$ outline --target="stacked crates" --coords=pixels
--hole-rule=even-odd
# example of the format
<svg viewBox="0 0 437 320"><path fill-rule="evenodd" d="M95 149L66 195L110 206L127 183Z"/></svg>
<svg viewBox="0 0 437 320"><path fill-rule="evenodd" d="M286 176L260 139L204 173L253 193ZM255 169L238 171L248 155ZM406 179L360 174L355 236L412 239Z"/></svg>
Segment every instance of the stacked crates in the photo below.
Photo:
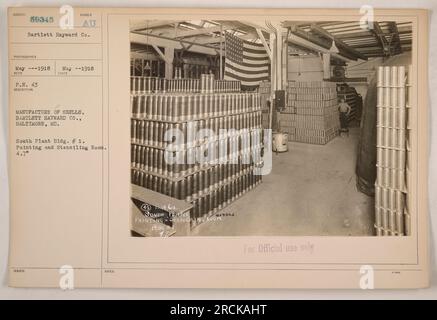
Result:
<svg viewBox="0 0 437 320"><path fill-rule="evenodd" d="M314 144L319 144L324 145L338 135L339 127L339 122L338 105L336 87L335 83L327 82L288 82L286 97L286 107L281 113L279 117L279 123L281 131L288 133L289 141L293 141Z"/></svg>
<svg viewBox="0 0 437 320"><path fill-rule="evenodd" d="M268 81L262 81L259 86L258 90L260 95L262 112L262 127L266 129L270 127L269 118L269 113L270 111L268 105L268 101L271 97L271 83Z"/></svg>

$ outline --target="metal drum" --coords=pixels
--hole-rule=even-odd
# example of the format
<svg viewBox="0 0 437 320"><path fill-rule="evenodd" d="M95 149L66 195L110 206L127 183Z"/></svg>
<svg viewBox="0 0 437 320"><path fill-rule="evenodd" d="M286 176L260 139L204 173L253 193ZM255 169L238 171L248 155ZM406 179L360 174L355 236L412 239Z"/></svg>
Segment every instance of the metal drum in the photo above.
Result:
<svg viewBox="0 0 437 320"><path fill-rule="evenodd" d="M288 133L276 132L273 134L272 150L275 152L284 152L288 151Z"/></svg>

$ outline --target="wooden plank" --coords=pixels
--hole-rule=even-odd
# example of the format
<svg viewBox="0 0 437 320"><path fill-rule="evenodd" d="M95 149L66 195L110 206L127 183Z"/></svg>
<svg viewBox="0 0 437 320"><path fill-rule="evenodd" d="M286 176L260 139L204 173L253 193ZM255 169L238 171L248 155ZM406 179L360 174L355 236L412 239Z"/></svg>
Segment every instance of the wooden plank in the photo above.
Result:
<svg viewBox="0 0 437 320"><path fill-rule="evenodd" d="M174 234L176 236L188 236L191 230L190 211L192 204L185 201L173 198L145 188L132 184L131 185L131 196L132 198L161 209L170 213L177 218L172 219L173 227L170 227L149 217L145 217L137 207L132 202L132 227L133 231L146 236L169 236Z"/></svg>
<svg viewBox="0 0 437 320"><path fill-rule="evenodd" d="M161 57L166 63L172 63L172 61L169 61L162 51L154 44L152 44L152 46L155 50Z"/></svg>
<svg viewBox="0 0 437 320"><path fill-rule="evenodd" d="M175 228L168 226L142 214L135 204L131 202L131 230L140 235L144 237L166 237L174 235L176 232Z"/></svg>
<svg viewBox="0 0 437 320"><path fill-rule="evenodd" d="M179 213L187 212L192 208L192 204L185 201L173 198L151 190L132 184L131 183L132 192L131 197L149 204L164 210L170 206L174 212Z"/></svg>
<svg viewBox="0 0 437 320"><path fill-rule="evenodd" d="M262 32L261 29L256 29L256 31L269 57L270 61L272 61L272 53L270 47L268 45Z"/></svg>

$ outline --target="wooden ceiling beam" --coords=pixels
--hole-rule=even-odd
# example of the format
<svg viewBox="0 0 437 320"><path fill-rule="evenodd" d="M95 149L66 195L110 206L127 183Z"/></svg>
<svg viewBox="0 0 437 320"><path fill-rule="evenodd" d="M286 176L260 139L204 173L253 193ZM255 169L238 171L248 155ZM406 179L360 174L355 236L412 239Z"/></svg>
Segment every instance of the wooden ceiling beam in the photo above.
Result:
<svg viewBox="0 0 437 320"><path fill-rule="evenodd" d="M374 21L373 24L373 28L369 30L374 34L374 35L376 39L380 45L383 55L385 55L389 54L390 50L389 44L388 43L385 37L385 35L377 21Z"/></svg>
<svg viewBox="0 0 437 320"><path fill-rule="evenodd" d="M389 22L388 27L389 25L389 29L392 34L392 41L394 44L394 48L396 53L402 53L402 49L401 42L400 38L399 33L396 22Z"/></svg>
<svg viewBox="0 0 437 320"><path fill-rule="evenodd" d="M265 27L255 23L253 23L249 21L239 21L239 23L240 23L247 26L254 28L255 30L258 29L263 32L267 33L268 34L272 33L272 31Z"/></svg>
<svg viewBox="0 0 437 320"><path fill-rule="evenodd" d="M217 37L205 37L200 39L199 38L197 42L201 44L213 44L218 43L222 40L220 40L220 36L215 36ZM248 34L244 35L239 35L238 37L243 40L254 40L258 39L258 36L253 34Z"/></svg>
<svg viewBox="0 0 437 320"><path fill-rule="evenodd" d="M196 37L195 36L213 33L218 32L220 32L221 28L220 26L216 26L214 27L204 28L194 29L196 30L181 31L174 35L177 38Z"/></svg>
<svg viewBox="0 0 437 320"><path fill-rule="evenodd" d="M367 60L367 57L362 54L353 48L349 46L341 40L327 31L321 27L317 26L316 24L312 24L311 26L311 30L316 33L327 39L330 39L335 42L338 47L340 47L346 51L347 51L358 58L363 60Z"/></svg>
<svg viewBox="0 0 437 320"><path fill-rule="evenodd" d="M290 31L290 35L291 34L307 41L311 42L316 45L322 47L323 47L323 49L329 50L332 44L332 41L312 35L312 34L303 30L297 26L293 26L289 27ZM339 48L340 53L338 54L348 59L349 60L357 60L356 56L344 51Z"/></svg>
<svg viewBox="0 0 437 320"><path fill-rule="evenodd" d="M158 21L146 21L136 22L134 21L131 25L131 31L143 31L160 27L174 24L175 23L179 23L183 21L160 20Z"/></svg>
<svg viewBox="0 0 437 320"><path fill-rule="evenodd" d="M187 47L182 44L188 44L188 45L192 44L189 51L201 53L211 55L217 55L217 49L212 47L188 41L183 40L179 40L151 34L146 34L139 32L131 32L130 35L131 42L141 44L148 45L152 46L153 45L164 47L170 47L176 49L184 49Z"/></svg>
<svg viewBox="0 0 437 320"><path fill-rule="evenodd" d="M348 57L342 53L334 53L330 52L329 48L320 45L312 41L307 38L294 34L291 32L289 32L287 40L289 44L300 46L319 54L322 53L329 53L331 54L331 58L339 59L348 62L355 60L357 59L353 57Z"/></svg>
<svg viewBox="0 0 437 320"><path fill-rule="evenodd" d="M363 31L361 32L351 33L345 34L341 34L339 35L335 34L336 37L344 41L347 40L351 40L363 38L371 38L375 39L375 38L374 34L373 34L368 31ZM411 34L413 32L410 30L406 30L404 31L398 31L399 35L407 34Z"/></svg>

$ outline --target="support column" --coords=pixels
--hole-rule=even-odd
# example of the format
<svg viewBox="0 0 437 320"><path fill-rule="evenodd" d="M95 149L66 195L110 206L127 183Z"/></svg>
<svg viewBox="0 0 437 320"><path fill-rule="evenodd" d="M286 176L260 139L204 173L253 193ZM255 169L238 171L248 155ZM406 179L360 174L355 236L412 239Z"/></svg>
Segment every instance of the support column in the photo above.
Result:
<svg viewBox="0 0 437 320"><path fill-rule="evenodd" d="M281 72L282 76L282 88L285 90L287 86L288 76L288 45L287 36L286 34L283 38L283 42L282 59L282 68Z"/></svg>
<svg viewBox="0 0 437 320"><path fill-rule="evenodd" d="M172 47L166 47L165 50L165 78L168 79L172 79L173 77L173 66L174 52L174 48Z"/></svg>
<svg viewBox="0 0 437 320"><path fill-rule="evenodd" d="M276 65L277 61L275 58L270 61L271 81L271 89L272 95L276 89L276 74L277 70ZM269 39L272 56L273 57L277 56L276 55L276 44L275 46L276 37L274 33L271 33L270 35L270 39Z"/></svg>
<svg viewBox="0 0 437 320"><path fill-rule="evenodd" d="M282 38L283 40L282 34L280 30L279 29L276 33L276 64L275 62L276 68L276 90L281 90L282 88L282 59L283 43Z"/></svg>
<svg viewBox="0 0 437 320"><path fill-rule="evenodd" d="M223 27L224 26L220 25L220 42L219 63L220 72L219 73L220 80L223 80L223 61Z"/></svg>
<svg viewBox="0 0 437 320"><path fill-rule="evenodd" d="M274 103L275 95L275 90L277 90L276 76L277 70L277 66L276 68L277 63L276 54L277 47L276 46L276 37L275 33L270 33L270 39L269 39L272 57L270 61L271 75L270 80L271 78L271 95L270 99L271 101L269 113L269 126L272 130L276 130L277 126L277 119L275 107Z"/></svg>
<svg viewBox="0 0 437 320"><path fill-rule="evenodd" d="M322 57L323 59L323 76L324 80L327 80L331 78L331 62L330 64L331 57L330 53L323 53Z"/></svg>

